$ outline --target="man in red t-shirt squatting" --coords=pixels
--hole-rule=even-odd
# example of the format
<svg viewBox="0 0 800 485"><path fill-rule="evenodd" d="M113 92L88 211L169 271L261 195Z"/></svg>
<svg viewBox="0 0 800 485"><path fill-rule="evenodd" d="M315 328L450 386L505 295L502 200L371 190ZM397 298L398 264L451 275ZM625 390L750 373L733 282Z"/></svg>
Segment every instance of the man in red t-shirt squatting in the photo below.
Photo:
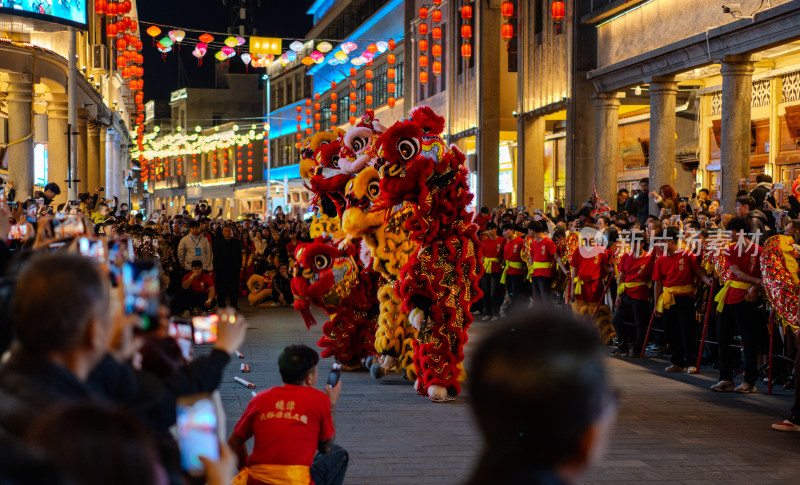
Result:
<svg viewBox="0 0 800 485"><path fill-rule="evenodd" d="M186 301L186 306L194 314L199 314L201 309L207 311L216 306L215 297L216 292L212 278L208 273L203 273L202 260L193 260L191 264L191 271L185 275L182 281L182 286Z"/></svg>
<svg viewBox="0 0 800 485"><path fill-rule="evenodd" d="M319 355L315 350L305 345L290 345L284 349L279 358L278 363L283 385L264 390L253 397L235 427L228 442L238 458L240 474L247 478L248 485L260 485L264 483L278 483L294 485L339 485L343 483L349 459L347 451L334 443L334 412L341 390L341 379L333 388L326 384L325 393L317 389ZM245 444L252 436L254 440L253 452L248 456Z"/></svg>

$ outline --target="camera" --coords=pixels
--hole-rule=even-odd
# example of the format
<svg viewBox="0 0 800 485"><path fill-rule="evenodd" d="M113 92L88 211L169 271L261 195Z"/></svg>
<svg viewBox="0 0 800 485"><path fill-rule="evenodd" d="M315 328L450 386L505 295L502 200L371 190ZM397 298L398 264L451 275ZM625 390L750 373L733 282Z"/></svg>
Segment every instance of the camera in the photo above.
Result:
<svg viewBox="0 0 800 485"><path fill-rule="evenodd" d="M722 5L723 13L731 14L733 17L742 15L741 7L741 3L731 3L727 5Z"/></svg>

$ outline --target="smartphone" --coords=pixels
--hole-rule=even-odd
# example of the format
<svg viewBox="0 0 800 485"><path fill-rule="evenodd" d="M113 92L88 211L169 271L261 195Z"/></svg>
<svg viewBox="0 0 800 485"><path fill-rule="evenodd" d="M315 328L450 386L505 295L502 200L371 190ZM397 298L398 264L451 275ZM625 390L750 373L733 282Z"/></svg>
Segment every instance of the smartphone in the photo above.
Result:
<svg viewBox="0 0 800 485"><path fill-rule="evenodd" d="M35 201L31 200L26 201L26 221L32 224L35 224L37 220L38 207Z"/></svg>
<svg viewBox="0 0 800 485"><path fill-rule="evenodd" d="M131 238L124 237L109 241L107 255L108 263L113 287L117 287L121 277L122 267L125 262L133 262L134 258L134 251Z"/></svg>
<svg viewBox="0 0 800 485"><path fill-rule="evenodd" d="M125 310L127 314L140 316L136 330L144 332L158 329L160 285L159 267L151 260L140 260L132 262L123 263L121 277L123 287L124 303Z"/></svg>
<svg viewBox="0 0 800 485"><path fill-rule="evenodd" d="M671 213L671 209L665 209L665 214L667 215L671 215L672 211Z"/></svg>
<svg viewBox="0 0 800 485"><path fill-rule="evenodd" d="M7 201L6 204L10 212L11 210L12 212L18 210L19 206L19 203L16 201Z"/></svg>
<svg viewBox="0 0 800 485"><path fill-rule="evenodd" d="M85 226L82 219L74 215L65 215L60 213L52 220L53 228L53 234L56 239L65 239L80 236L86 234Z"/></svg>
<svg viewBox="0 0 800 485"><path fill-rule="evenodd" d="M774 190L780 190L784 189L784 184L779 182L774 184L773 187Z"/></svg>
<svg viewBox="0 0 800 485"><path fill-rule="evenodd" d="M191 359L192 352L193 332L192 323L176 319L172 319L169 324L168 329L168 335L176 340L176 342L181 350L182 355L187 361Z"/></svg>
<svg viewBox="0 0 800 485"><path fill-rule="evenodd" d="M9 233L8 239L11 240L23 241L27 239L28 228L27 224L15 224L11 226Z"/></svg>
<svg viewBox="0 0 800 485"><path fill-rule="evenodd" d="M200 460L201 456L213 461L219 460L219 421L215 404L209 394L198 394L198 395L178 397L176 409L178 443L182 468L191 475L197 476L204 474L204 467Z"/></svg>
<svg viewBox="0 0 800 485"><path fill-rule="evenodd" d="M681 197L677 200L682 203L685 203L689 201L689 198L687 197Z"/></svg>
<svg viewBox="0 0 800 485"><path fill-rule="evenodd" d="M714 227L714 222L710 220L707 220L705 223L705 227L708 229L710 229Z"/></svg>
<svg viewBox="0 0 800 485"><path fill-rule="evenodd" d="M192 322L194 343L198 345L216 342L219 322L219 315L215 314L205 316L196 316L192 318Z"/></svg>
<svg viewBox="0 0 800 485"><path fill-rule="evenodd" d="M336 386L339 381L342 367L341 364L333 363L331 371L328 377L327 384L331 388Z"/></svg>
<svg viewBox="0 0 800 485"><path fill-rule="evenodd" d="M79 201L71 200L68 203L68 205L71 207L76 207L80 205L80 203Z"/></svg>
<svg viewBox="0 0 800 485"><path fill-rule="evenodd" d="M106 262L106 249L105 242L101 240L93 240L86 237L81 237L78 242L78 247L81 255L91 259L99 264Z"/></svg>

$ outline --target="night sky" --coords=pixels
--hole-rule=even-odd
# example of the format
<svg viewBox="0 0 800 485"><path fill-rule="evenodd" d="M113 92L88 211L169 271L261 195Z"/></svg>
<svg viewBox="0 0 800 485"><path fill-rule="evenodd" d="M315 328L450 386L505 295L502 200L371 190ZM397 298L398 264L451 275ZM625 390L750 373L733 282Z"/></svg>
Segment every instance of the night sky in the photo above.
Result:
<svg viewBox="0 0 800 485"><path fill-rule="evenodd" d="M169 92L185 87L213 87L214 71L220 63L212 57L216 49L209 49L200 68L196 58L192 56L193 44L185 44L179 50L175 48L162 59L162 55L153 45L153 38L144 32L151 22L191 29L209 30L215 32L226 32L231 20L229 9L223 5L223 0L138 0L137 5L142 35L144 63L144 88L145 100L158 99L169 99ZM260 0L261 7L255 7L253 23L260 36L302 38L312 27L312 17L304 14L313 0ZM231 72L244 72L244 65L239 58L230 58ZM187 31L187 37L197 37L200 33ZM168 29L162 27L162 37ZM259 0L250 0L254 5ZM217 40L221 41L223 37L218 36Z"/></svg>

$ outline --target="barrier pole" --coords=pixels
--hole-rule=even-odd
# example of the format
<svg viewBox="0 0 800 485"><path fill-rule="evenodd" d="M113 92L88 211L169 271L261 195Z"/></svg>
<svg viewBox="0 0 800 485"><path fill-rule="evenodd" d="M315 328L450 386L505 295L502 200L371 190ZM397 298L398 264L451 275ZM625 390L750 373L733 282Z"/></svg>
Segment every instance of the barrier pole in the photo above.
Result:
<svg viewBox="0 0 800 485"><path fill-rule="evenodd" d="M699 374L700 367L702 355L707 333L711 311L711 304L713 296L714 285L714 281L712 279L712 283L709 288L710 288L709 296L705 314L704 323L700 344L698 351L698 356L696 366L695 374Z"/></svg>
<svg viewBox="0 0 800 485"><path fill-rule="evenodd" d="M770 313L769 328L770 344L769 353L768 386L767 394L770 395L772 394L773 379L772 380L773 368L774 344L775 334L774 336L775 326L775 310L776 309L772 308Z"/></svg>

